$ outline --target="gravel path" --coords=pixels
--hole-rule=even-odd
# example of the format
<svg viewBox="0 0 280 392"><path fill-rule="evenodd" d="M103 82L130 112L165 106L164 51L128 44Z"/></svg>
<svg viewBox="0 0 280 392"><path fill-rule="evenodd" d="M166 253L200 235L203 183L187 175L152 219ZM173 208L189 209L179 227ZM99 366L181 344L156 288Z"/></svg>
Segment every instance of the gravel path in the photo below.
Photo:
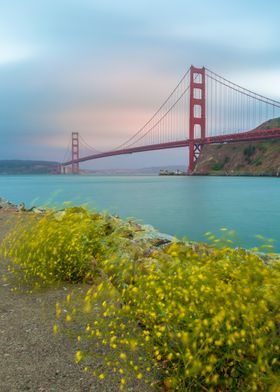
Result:
<svg viewBox="0 0 280 392"><path fill-rule="evenodd" d="M119 385L113 374L101 382L83 372L74 361L74 354L77 349L75 340L67 336L59 335L53 335L52 330L54 319L55 302L65 298L65 288L61 287L31 294L15 293L11 292L10 287L1 279L5 266L3 260L0 264L0 386L0 392L17 392L21 391L48 392L67 392L118 391ZM0 242L11 223L10 219L17 213L12 208L7 210L0 209ZM136 391L149 391L148 387L139 381L129 390Z"/></svg>

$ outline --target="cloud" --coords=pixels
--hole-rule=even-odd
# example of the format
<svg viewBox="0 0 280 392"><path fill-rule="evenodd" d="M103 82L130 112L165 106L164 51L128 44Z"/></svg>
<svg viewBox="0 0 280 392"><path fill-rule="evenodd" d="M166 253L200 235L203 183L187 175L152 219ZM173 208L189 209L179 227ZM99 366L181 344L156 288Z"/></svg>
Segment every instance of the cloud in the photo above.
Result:
<svg viewBox="0 0 280 392"><path fill-rule="evenodd" d="M37 157L60 159L71 131L76 129L83 133L90 143L101 148L108 148L120 143L139 129L148 118L159 106L191 64L199 66L205 65L223 75L258 92L279 98L279 74L280 52L278 39L280 32L278 18L280 7L277 1L272 0L269 5L262 1L246 2L239 0L228 2L219 0L203 1L199 6L191 0L176 0L172 2L165 0L118 1L108 0L49 0L44 2L36 0L9 2L5 0L0 3L1 24L0 29L0 132L5 135L5 151L0 147L1 156L17 157L31 145L30 158Z"/></svg>
<svg viewBox="0 0 280 392"><path fill-rule="evenodd" d="M0 44L0 66L5 65L16 62L21 62L26 60L32 57L33 53L33 52L32 48L24 47L20 45L5 44L1 43Z"/></svg>

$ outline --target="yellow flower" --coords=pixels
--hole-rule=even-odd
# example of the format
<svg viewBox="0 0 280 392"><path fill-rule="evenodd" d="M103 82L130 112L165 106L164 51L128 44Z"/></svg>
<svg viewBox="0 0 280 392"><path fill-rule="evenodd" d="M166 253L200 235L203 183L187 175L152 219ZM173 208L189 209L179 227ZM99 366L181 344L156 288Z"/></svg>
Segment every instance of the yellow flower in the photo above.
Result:
<svg viewBox="0 0 280 392"><path fill-rule="evenodd" d="M53 333L56 334L58 333L59 328L57 324L54 324L53 327Z"/></svg>
<svg viewBox="0 0 280 392"><path fill-rule="evenodd" d="M65 320L68 322L70 322L72 318L71 319L71 315L67 314Z"/></svg>
<svg viewBox="0 0 280 392"><path fill-rule="evenodd" d="M172 360L173 356L173 353L169 353L167 357L168 360Z"/></svg>
<svg viewBox="0 0 280 392"><path fill-rule="evenodd" d="M59 304L57 302L56 305L56 317L59 318L61 314L61 308Z"/></svg>
<svg viewBox="0 0 280 392"><path fill-rule="evenodd" d="M218 382L219 376L218 374L213 374L211 380L212 382L216 384Z"/></svg>
<svg viewBox="0 0 280 392"><path fill-rule="evenodd" d="M82 357L82 352L81 351L77 351L75 354L75 359L76 363L79 363L81 361Z"/></svg>

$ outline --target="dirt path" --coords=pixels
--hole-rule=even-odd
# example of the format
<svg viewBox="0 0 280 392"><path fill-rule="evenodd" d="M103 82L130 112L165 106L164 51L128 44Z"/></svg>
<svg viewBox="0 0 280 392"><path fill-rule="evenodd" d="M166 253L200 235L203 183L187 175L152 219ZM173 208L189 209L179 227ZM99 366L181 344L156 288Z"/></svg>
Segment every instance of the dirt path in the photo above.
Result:
<svg viewBox="0 0 280 392"><path fill-rule="evenodd" d="M0 392L7 392L32 391L37 392L72 392L113 391L119 390L119 385L113 375L100 382L88 374L84 373L74 361L74 354L77 349L75 340L69 337L60 335L53 335L52 329L55 318L54 313L56 301L62 300L67 292L63 287L51 289L34 294L18 294L11 292L10 287L0 280ZM7 230L7 222L15 212L0 210L0 242ZM129 390L136 391L149 391L147 385L139 383ZM4 270L3 262L0 262L0 276ZM96 363L96 367L100 367L100 364Z"/></svg>

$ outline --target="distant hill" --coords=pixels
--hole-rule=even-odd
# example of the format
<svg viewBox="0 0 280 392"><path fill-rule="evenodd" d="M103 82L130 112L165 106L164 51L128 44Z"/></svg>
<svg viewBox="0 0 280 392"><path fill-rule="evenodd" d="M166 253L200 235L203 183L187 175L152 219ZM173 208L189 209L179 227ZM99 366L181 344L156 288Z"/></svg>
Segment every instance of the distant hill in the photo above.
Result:
<svg viewBox="0 0 280 392"><path fill-rule="evenodd" d="M0 160L0 175L7 174L53 174L57 173L59 162L45 161L23 160Z"/></svg>
<svg viewBox="0 0 280 392"><path fill-rule="evenodd" d="M9 174L57 174L59 163L50 161L19 160L0 160L0 175ZM168 165L166 166L150 167L146 168L132 169L103 169L98 170L82 169L80 170L80 174L85 175L90 175L92 174L99 175L158 175L161 169L168 170L172 171L179 170L185 171L187 167L179 165Z"/></svg>
<svg viewBox="0 0 280 392"><path fill-rule="evenodd" d="M205 145L198 160L195 168L192 174L197 175L232 175L275 176L280 176L280 138L273 140L263 140L248 142L239 142L219 144ZM280 128L280 118L267 121L259 126L254 130L263 129Z"/></svg>
<svg viewBox="0 0 280 392"><path fill-rule="evenodd" d="M276 128L280 128L280 117L279 117L267 121L258 126L255 130L264 129L262 130Z"/></svg>
<svg viewBox="0 0 280 392"><path fill-rule="evenodd" d="M139 175L158 175L161 170L175 171L176 170L186 171L186 169L187 163L186 166L178 165L174 165L158 166L145 168L131 169L115 169L85 170L81 170L81 174L85 174L108 175L124 175L128 176Z"/></svg>

